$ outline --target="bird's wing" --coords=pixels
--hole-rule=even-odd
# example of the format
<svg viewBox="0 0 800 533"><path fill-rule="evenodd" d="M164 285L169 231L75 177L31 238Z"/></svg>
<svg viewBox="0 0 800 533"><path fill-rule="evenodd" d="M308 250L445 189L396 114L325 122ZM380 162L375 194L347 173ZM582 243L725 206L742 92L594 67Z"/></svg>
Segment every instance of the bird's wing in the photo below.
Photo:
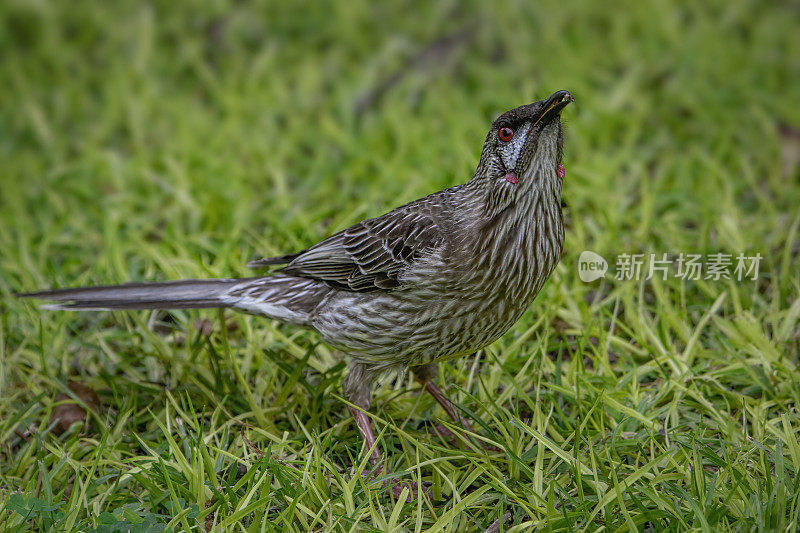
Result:
<svg viewBox="0 0 800 533"><path fill-rule="evenodd" d="M357 292L398 289L401 285L400 274L424 253L435 249L444 243L446 234L426 207L416 202L396 209L380 217L363 221L344 230L299 253L251 262L247 266L258 267L281 264L287 264L280 271L291 275L319 280L335 288Z"/></svg>

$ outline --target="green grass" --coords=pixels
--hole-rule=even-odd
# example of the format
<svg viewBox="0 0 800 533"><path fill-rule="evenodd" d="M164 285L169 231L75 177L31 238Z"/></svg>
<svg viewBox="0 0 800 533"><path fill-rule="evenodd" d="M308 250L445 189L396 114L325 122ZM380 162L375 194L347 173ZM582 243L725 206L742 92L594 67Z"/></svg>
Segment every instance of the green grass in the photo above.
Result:
<svg viewBox="0 0 800 533"><path fill-rule="evenodd" d="M800 38L797 8L772 1L632 2L610 7L601 2L430 3L346 1L310 7L300 2L147 6L140 2L59 2L11 0L0 5L0 518L1 530L188 531L482 531L494 524L516 531L608 530L795 531L800 527L800 235ZM486 439L504 450L490 453L438 437L429 421L444 421L445 413L403 377L386 380L375 392L374 418L392 475L433 484L429 498L397 503L374 481L352 474L367 459L339 392L346 359L309 333L265 320L226 312L53 313L14 298L12 291L136 280L248 275L247 259L298 250L351 223L471 177L489 123L498 113L564 88L573 92L577 103L566 110L566 255L532 308L502 339L475 357L443 365L440 381ZM578 254L588 248L612 259L620 253L762 253L759 281L606 280L583 284L577 276ZM52 416L74 380L100 395L86 422L58 435ZM238 482L231 465L248 468Z"/></svg>

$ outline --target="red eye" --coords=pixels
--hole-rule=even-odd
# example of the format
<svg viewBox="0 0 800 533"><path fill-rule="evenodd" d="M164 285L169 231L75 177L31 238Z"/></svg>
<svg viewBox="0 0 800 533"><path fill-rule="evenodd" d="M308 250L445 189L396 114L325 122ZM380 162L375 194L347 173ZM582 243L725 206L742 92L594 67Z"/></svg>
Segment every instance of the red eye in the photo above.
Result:
<svg viewBox="0 0 800 533"><path fill-rule="evenodd" d="M510 141L513 137L514 136L514 132L511 128L507 127L504 127L499 130L499 136L502 141L506 142Z"/></svg>

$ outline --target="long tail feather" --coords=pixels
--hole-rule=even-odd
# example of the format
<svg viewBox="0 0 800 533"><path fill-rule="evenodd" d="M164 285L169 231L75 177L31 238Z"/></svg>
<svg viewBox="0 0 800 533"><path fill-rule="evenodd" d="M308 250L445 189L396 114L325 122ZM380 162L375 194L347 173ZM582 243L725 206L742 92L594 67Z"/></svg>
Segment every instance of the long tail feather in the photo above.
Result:
<svg viewBox="0 0 800 533"><path fill-rule="evenodd" d="M181 309L231 307L235 303L225 296L234 287L250 280L247 279L210 279L206 280L186 280L148 283L132 283L119 285L49 290L16 295L23 298L38 298L60 302L44 305L43 308L60 310L120 309Z"/></svg>

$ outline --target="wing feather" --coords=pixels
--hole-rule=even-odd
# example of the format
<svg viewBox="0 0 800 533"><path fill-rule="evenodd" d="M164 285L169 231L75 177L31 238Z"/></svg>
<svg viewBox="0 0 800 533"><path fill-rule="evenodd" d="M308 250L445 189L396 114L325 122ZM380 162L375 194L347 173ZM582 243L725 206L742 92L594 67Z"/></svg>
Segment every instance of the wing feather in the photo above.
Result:
<svg viewBox="0 0 800 533"><path fill-rule="evenodd" d="M396 209L380 217L363 221L344 230L299 253L251 262L253 266L285 264L279 271L296 276L319 280L333 287L356 292L397 289L402 287L401 274L425 253L434 250L445 242L448 232L443 230L441 220L437 220L429 197Z"/></svg>

